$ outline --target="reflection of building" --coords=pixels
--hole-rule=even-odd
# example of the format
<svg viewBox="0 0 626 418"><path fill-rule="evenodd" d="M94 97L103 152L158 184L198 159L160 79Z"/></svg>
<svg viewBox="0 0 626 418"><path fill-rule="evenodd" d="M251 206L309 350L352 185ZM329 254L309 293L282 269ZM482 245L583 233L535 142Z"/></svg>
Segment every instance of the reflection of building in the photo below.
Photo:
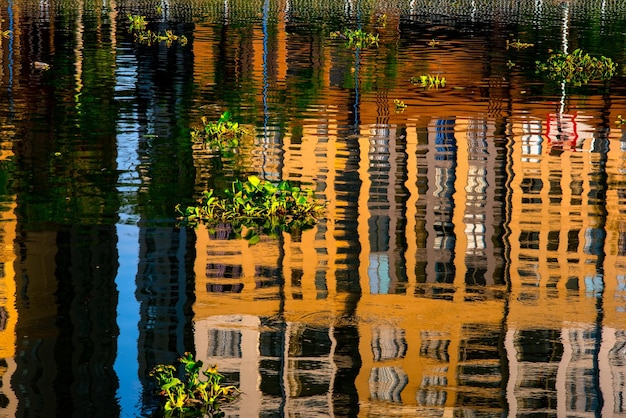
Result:
<svg viewBox="0 0 626 418"><path fill-rule="evenodd" d="M283 415L307 411L308 416L334 414L333 395L341 367L341 355L336 350L338 346L333 327L313 327L300 323L287 323L283 326L273 327L271 321L254 316L243 315L215 316L195 322L197 356L212 364L218 364L219 370L230 381L237 381L243 395L236 405L226 407L229 412L241 411L248 415L275 413Z"/></svg>
<svg viewBox="0 0 626 418"><path fill-rule="evenodd" d="M593 138L588 127L578 132L580 152L550 153L541 147L533 122L514 128L516 133L527 140L513 145L510 169L517 174L511 183L511 230L517 234L511 238L511 303L507 320L508 328L506 347L510 376L507 386L507 398L512 412L543 411L550 414L585 416L597 416L601 408L603 415L617 417L623 415L621 378L623 365L622 342L612 326L624 321L620 284L624 262L618 243L619 219L611 217L619 212L609 208L616 207L617 195L607 190L608 183L603 180L607 174L606 159L618 158L619 150L607 147L609 139L600 137Z"/></svg>
<svg viewBox="0 0 626 418"><path fill-rule="evenodd" d="M589 100L591 110L577 111L575 148L590 152L550 155L542 119L548 112L542 106L518 101L515 75L504 80L493 61L487 66L478 57L489 55L481 41L443 53L419 40L406 47L407 55L421 58L402 61L387 44L377 52L333 51L333 55L313 36L301 36L298 27L285 28L279 17L278 35L255 26L254 41L245 43L240 80L254 84L255 105L263 109L265 128L252 153L270 178L287 179L315 187L318 197L329 201L329 216L312 231L249 248L246 243L221 241L198 235L196 269L196 343L199 354L222 364L221 369L243 383L243 373L257 377L247 401L264 411L280 398L286 411L299 405L320 405L340 415L323 394L357 396L362 413L390 407L441 413L498 414L510 407L520 411L570 411L585 415L598 399L598 393L581 395L595 384L607 395L606 382L588 376L599 371L597 364L609 363L615 389L621 380L619 345L598 347L595 328L599 300L608 314L603 320L619 329L626 285L618 273L623 267L623 221L615 207L624 201L622 191L606 190L606 175L620 185L619 169L601 172L606 138L588 138L605 105ZM465 93L411 91L397 82L424 70L441 72ZM299 82L299 74L314 74L311 92L279 102L298 115L286 128L272 119L284 84ZM340 336L355 331L358 350L341 358ZM408 107L402 115L390 113L392 97L406 98ZM383 87L371 89L372 74L391 73ZM376 62L381 54L402 64L382 70ZM341 370L353 373L348 390L339 387ZM389 15L389 26L402 31L419 22L403 21L402 26ZM611 215L604 219L601 198L606 191ZM624 160L612 146L610 162ZM358 324L343 324L344 314ZM550 144L569 140L559 135ZM205 82L214 89L219 80Z"/></svg>
<svg viewBox="0 0 626 418"><path fill-rule="evenodd" d="M407 281L405 256L404 229L403 216L406 209L406 201L408 194L403 183L406 163L405 143L397 131L386 126L380 126L372 129L368 144L362 144L361 152L367 152L367 161L367 173L364 183L365 188L360 195L366 202L368 219L363 218L361 222L367 226L367 242L369 248L361 248L370 253L367 262L368 289L372 294L404 293Z"/></svg>
<svg viewBox="0 0 626 418"><path fill-rule="evenodd" d="M448 123L445 129L434 123L423 128L423 138L407 129L407 174L422 191L407 201L408 225L405 230L379 220L403 208L387 178L392 176L394 163L405 159L392 151L398 134L377 129L366 147L361 147L363 165L360 169L363 187L371 191L359 200L360 286L364 291L357 306L361 369L354 381L359 398L371 400L361 405L362 411L376 411L378 401L427 409L466 409L494 413L508 407L520 411L568 411L584 415L598 405L598 396L611 397L611 409L620 410L622 356L618 332L604 328L616 341L599 344L598 331L589 325L554 328L554 323L592 324L596 319L598 296L610 290L617 299L615 307L608 298L604 307L611 322L623 312L624 279L618 272L623 268L617 236L606 234L615 249L606 248L604 276L616 278L603 285L592 268L598 255L597 210L581 193L598 187L586 175L584 156L594 155L578 153L546 158L539 148L521 142L514 144L512 158L503 158L483 139L489 136L490 123L476 120ZM240 242L204 241L207 257L195 267L215 284L197 284L223 293L198 300L196 315L213 339L223 338L220 329L245 329L257 351L244 349L254 355L245 360L262 368L273 363L289 366L279 383L297 399L307 387L330 388L337 379L329 370L331 352L318 352L309 365L291 358L286 341L305 341L298 332L320 321L336 320L341 299L323 279L335 278L342 240L338 238L335 253L332 245L320 248L333 224L324 223L300 238L254 248ZM407 254L420 242L429 242L422 257L406 257L407 293L392 285L393 263L380 263L384 250L400 249L406 234ZM263 295L264 288L250 280L260 271L270 271L254 264L282 265L285 276L284 288L276 283L270 310L264 310L253 294ZM509 333L503 330L503 287L500 283L505 254L500 245L509 245L511 292L508 319ZM440 276L446 270L430 267L444 255L455 270L447 284L429 280ZM509 228L520 234L503 244L504 239L494 228L500 216L510 216ZM225 308L232 317L217 324L202 319L211 313L201 305ZM258 352L266 341L280 342L280 361L262 357ZM237 354L234 367L226 354L206 356L242 374L244 354ZM503 184L505 165L513 163L520 174L508 186ZM282 327L272 338L263 337L264 327L272 325ZM280 312L290 320L285 324L268 321ZM429 169L443 161L442 154L453 161L439 170ZM255 315L241 324L236 321L238 312ZM259 399L271 394L268 388L255 387ZM509 198L514 209L509 215L502 207ZM543 203L559 201L558 211ZM201 334L195 344L209 344ZM309 341L324 342L320 334ZM341 327L336 327L333 336L341 335ZM318 392L305 401L315 402ZM227 289L242 296L224 294ZM235 339L243 342L243 330ZM454 152L445 154L452 143ZM570 190L558 190L566 183ZM431 215L419 217L420 210ZM569 239L556 241L561 234ZM324 326L324 336L332 331ZM239 343L224 343L230 348ZM446 222L449 229L438 228ZM397 289L386 293L379 289Z"/></svg>
<svg viewBox="0 0 626 418"><path fill-rule="evenodd" d="M18 312L16 308L16 255L14 248L17 227L15 217L15 197L10 190L10 186L6 181L14 157L12 149L16 134L12 118L12 112L24 111L13 103L13 98L9 92L7 107L3 108L0 119L0 178L5 179L0 184L0 327L0 416L15 416L17 412L18 400L11 385L11 380L16 370L15 354L16 350L16 339L15 330L18 319ZM10 92L14 86L12 62L15 58L15 51L11 48L7 48L8 39L0 40L0 77L3 86ZM0 19L0 32L7 30L13 30L5 19ZM7 9L8 14L15 11ZM15 19L10 22L15 25Z"/></svg>
<svg viewBox="0 0 626 418"><path fill-rule="evenodd" d="M15 357L16 343L16 325L18 321L18 312L16 308L16 275L15 271L16 261L16 255L14 251L14 245L16 234L15 206L14 197L7 194L8 190L8 184L0 184L1 207L0 212L0 291L0 374L1 378L0 395L0 415L16 416L18 400L11 385L12 376L16 369ZM9 163L10 153L4 151L0 157L0 172L8 168L1 166ZM0 146L4 148L6 144L2 142Z"/></svg>
<svg viewBox="0 0 626 418"><path fill-rule="evenodd" d="M543 413L564 416L626 416L624 401L624 367L626 358L623 333L610 328L600 328L587 327L579 328L510 330L507 334L506 347L508 357L510 378L507 387L507 398L511 414Z"/></svg>
<svg viewBox="0 0 626 418"><path fill-rule="evenodd" d="M14 180L12 185L2 184L2 252L3 278L0 284L1 306L7 302L4 328L0 333L3 360L2 411L11 416L69 414L91 416L105 410L115 415L117 377L111 369L117 351L115 313L117 298L114 282L117 260L115 228L110 221L116 219L115 192L109 174L114 172L114 114L110 111L114 73L111 35L116 36L114 8L98 11L81 1L70 6L53 2L26 2L4 2L1 11L3 35L0 40L2 61L3 99L0 111L2 140L1 178ZM44 73L33 68L33 61L46 61L51 57L62 57L57 68L61 75L48 85ZM83 42L93 34L99 38L100 44ZM62 121L72 120L72 127L68 130ZM11 159L6 159L8 148L12 150ZM13 27L6 33L5 22ZM72 6L71 14L63 14Z"/></svg>

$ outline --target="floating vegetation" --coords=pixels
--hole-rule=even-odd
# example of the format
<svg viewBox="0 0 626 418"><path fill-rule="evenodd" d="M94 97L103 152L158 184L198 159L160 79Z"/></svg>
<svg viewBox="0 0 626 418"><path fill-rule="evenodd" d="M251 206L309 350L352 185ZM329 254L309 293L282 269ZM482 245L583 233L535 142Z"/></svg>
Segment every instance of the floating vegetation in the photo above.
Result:
<svg viewBox="0 0 626 418"><path fill-rule="evenodd" d="M317 204L313 198L313 191L309 189L304 190L292 185L287 181L282 181L276 184L262 180L255 176L249 176L245 183L237 180L232 183L231 190L224 190L224 197L215 196L213 190L205 191L199 206L191 206L184 209L178 204L175 209L183 216L179 219L187 225L194 226L203 223L212 226L227 224L231 226L234 233L233 237L248 239L250 246L260 241L260 235L264 234L273 237L278 237L281 232L296 233L314 226L325 209L325 205Z"/></svg>
<svg viewBox="0 0 626 418"><path fill-rule="evenodd" d="M129 25L129 32L138 32L146 30L148 22L146 20L145 16L139 15L128 15Z"/></svg>
<svg viewBox="0 0 626 418"><path fill-rule="evenodd" d="M394 103L396 111L402 111L408 106L404 103L405 102L398 99L394 99Z"/></svg>
<svg viewBox="0 0 626 418"><path fill-rule="evenodd" d="M10 30L5 30L1 32L1 36L6 39L10 38L12 31Z"/></svg>
<svg viewBox="0 0 626 418"><path fill-rule="evenodd" d="M207 149L211 149L215 151L220 151L231 150L238 147L242 138L250 132L236 122L232 121L230 112L226 111L220 117L217 121L210 121L205 117L200 118L203 124L203 129L192 129L191 134L193 142L202 142Z"/></svg>
<svg viewBox="0 0 626 418"><path fill-rule="evenodd" d="M551 55L545 63L536 60L537 72L547 73L550 78L572 84L578 86L593 80L605 81L610 79L615 73L617 66L610 58L602 56L599 58L592 57L580 49L576 49L571 54L561 53L556 53Z"/></svg>
<svg viewBox="0 0 626 418"><path fill-rule="evenodd" d="M446 79L437 75L434 76L429 74L421 75L417 77L411 77L410 79L411 83L419 85L425 88L431 88L436 87L434 88L444 87L446 84Z"/></svg>
<svg viewBox="0 0 626 418"><path fill-rule="evenodd" d="M623 118L621 114L617 116L617 119L615 123L620 127L622 127L625 123L626 125L626 119Z"/></svg>
<svg viewBox="0 0 626 418"><path fill-rule="evenodd" d="M429 46L432 47L438 46L440 43L440 42L434 39L431 39L428 43Z"/></svg>
<svg viewBox="0 0 626 418"><path fill-rule="evenodd" d="M369 32L364 31L360 29L354 30L346 29L342 32L338 31L333 32L332 31L330 35L331 39L342 39L347 40L346 46L352 48L358 48L360 49L375 45L378 46L379 36L378 34L375 35Z"/></svg>
<svg viewBox="0 0 626 418"><path fill-rule="evenodd" d="M523 49L524 49L535 46L531 43L520 42L522 41L516 40L511 42L508 40L506 40L506 49L513 48L518 50Z"/></svg>
<svg viewBox="0 0 626 418"><path fill-rule="evenodd" d="M182 380L177 377L178 373L176 367L169 365L159 364L150 371L149 375L155 378L160 390L159 394L164 401L163 408L167 416L220 416L220 404L233 401L240 393L238 388L234 386L222 386L221 382L224 376L217 372L217 366L213 365L202 372L206 379L200 378L200 372L203 366L203 362L195 359L191 353L187 352L178 360L184 367L185 374Z"/></svg>
<svg viewBox="0 0 626 418"><path fill-rule="evenodd" d="M386 27L387 17L387 15L385 14L381 14L383 15L378 16L377 20L377 24L378 26L383 28Z"/></svg>
<svg viewBox="0 0 626 418"><path fill-rule="evenodd" d="M170 30L166 30L162 32L155 32L147 28L148 23L146 20L145 16L137 15L128 15L129 23L129 32L134 34L136 43L151 45L161 43L165 43L169 48L174 42L178 42L181 46L185 46L188 41L185 35L176 35Z"/></svg>
<svg viewBox="0 0 626 418"><path fill-rule="evenodd" d="M510 60L508 60L506 64L509 69L515 66L516 64Z"/></svg>
<svg viewBox="0 0 626 418"><path fill-rule="evenodd" d="M187 45L187 38L183 35L175 35L171 30L167 30L162 33L154 32L150 30L145 31L137 32L135 35L135 40L139 43L150 45L160 43L165 43L168 47L172 45L173 42L178 41L181 46Z"/></svg>

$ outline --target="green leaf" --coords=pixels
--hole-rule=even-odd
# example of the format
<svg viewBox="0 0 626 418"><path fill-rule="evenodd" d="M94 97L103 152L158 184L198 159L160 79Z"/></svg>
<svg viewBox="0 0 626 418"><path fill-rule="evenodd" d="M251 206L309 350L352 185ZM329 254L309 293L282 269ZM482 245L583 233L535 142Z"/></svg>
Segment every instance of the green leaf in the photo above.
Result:
<svg viewBox="0 0 626 418"><path fill-rule="evenodd" d="M251 246L257 244L259 241L260 243L260 237L258 234L254 233L251 237L248 238L248 245Z"/></svg>
<svg viewBox="0 0 626 418"><path fill-rule="evenodd" d="M180 379L176 378L172 378L170 381L161 386L161 389L165 391L177 386L182 385L182 381Z"/></svg>
<svg viewBox="0 0 626 418"><path fill-rule="evenodd" d="M258 187L261 182L261 180L256 176L253 175L248 177L248 181L256 188L258 188Z"/></svg>

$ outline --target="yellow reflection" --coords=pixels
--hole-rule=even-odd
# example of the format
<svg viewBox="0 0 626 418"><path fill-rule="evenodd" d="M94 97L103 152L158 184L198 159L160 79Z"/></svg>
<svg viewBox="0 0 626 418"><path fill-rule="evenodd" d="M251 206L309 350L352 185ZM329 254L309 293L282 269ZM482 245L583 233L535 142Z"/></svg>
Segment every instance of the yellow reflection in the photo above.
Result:
<svg viewBox="0 0 626 418"><path fill-rule="evenodd" d="M468 60L468 48L484 48L469 44L420 63L429 71L437 66L458 89L429 93L409 91L400 82L355 98L331 86L330 73L343 71L326 48L312 66L320 77L319 94L306 109L316 116L291 119L276 150L257 143L252 155L266 155L272 175L314 186L319 199L328 201L328 219L296 238L288 236L249 247L246 242L215 239L199 230L196 263L196 344L200 356L223 365L222 371L237 374L247 389L243 405L258 415L283 395L286 410L303 411L314 403L333 416L338 375L351 375L362 415L392 411L451 416L461 413L527 413L542 399L547 399L546 411L563 415L584 411L581 399L594 403L594 388L602 390L607 414L621 408L623 359L620 353L626 309L626 230L624 181L626 148L622 137L598 138L595 127L604 123L600 112L556 113L537 104L516 101L516 81L495 76L485 79L481 60ZM279 46L269 84L278 88L290 65L302 64L288 53L304 47L279 24ZM262 33L257 27L247 54L253 58L250 71L260 77L269 57L263 52ZM361 74L377 71L375 55L362 54ZM415 76L415 63L398 64L398 81ZM409 57L432 55L432 47L409 45ZM389 112L394 97L409 105L401 114ZM585 98L589 108L606 110L600 97ZM323 392L308 396L306 390L314 386ZM268 381L281 387L282 393L273 393ZM353 336L354 347L340 338ZM596 383L585 378L589 373L597 375ZM259 82L257 101L263 93Z"/></svg>

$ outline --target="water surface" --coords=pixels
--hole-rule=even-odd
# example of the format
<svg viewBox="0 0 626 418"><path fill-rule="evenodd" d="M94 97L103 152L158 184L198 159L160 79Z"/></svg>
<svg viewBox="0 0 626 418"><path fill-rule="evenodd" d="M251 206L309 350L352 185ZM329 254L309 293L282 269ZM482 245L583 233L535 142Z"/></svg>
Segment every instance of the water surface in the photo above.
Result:
<svg viewBox="0 0 626 418"><path fill-rule="evenodd" d="M613 2L543 1L340 2L325 5L303 1L226 2L36 1L0 2L1 37L0 178L2 257L0 353L3 416L148 416L160 414L149 370L158 363L173 363L185 350L218 367L229 382L241 386L242 398L224 408L228 416L620 416L623 412L626 329L626 138L619 120L626 114L625 6ZM320 202L328 202L327 216L313 229L252 245L203 229L178 228L174 205L194 202L206 188L220 189L250 174L312 188ZM537 71L536 61L577 48L620 64L613 80L577 86L548 79ZM236 158L221 160L191 145L190 130L226 111L252 130ZM153 30L185 35L189 43L139 45L128 32L128 14L146 15ZM379 45L355 50L329 35L350 26L379 34ZM446 86L425 88L409 80L424 74L446 78ZM49 63L43 71L34 62Z"/></svg>

